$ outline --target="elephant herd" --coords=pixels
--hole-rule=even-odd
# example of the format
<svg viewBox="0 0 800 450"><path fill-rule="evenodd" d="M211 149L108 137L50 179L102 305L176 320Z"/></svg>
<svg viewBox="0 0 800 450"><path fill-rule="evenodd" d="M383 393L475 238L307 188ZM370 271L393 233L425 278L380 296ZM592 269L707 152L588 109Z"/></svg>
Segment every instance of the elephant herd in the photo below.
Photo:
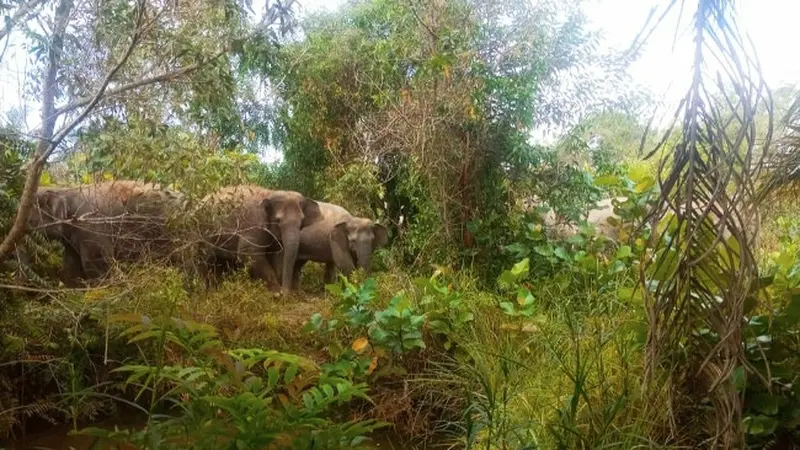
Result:
<svg viewBox="0 0 800 450"><path fill-rule="evenodd" d="M35 206L27 221L27 227L63 244L64 283L75 287L81 280L91 282L106 277L113 261L155 261L195 270L210 284L215 284L223 274L241 267L247 267L252 278L263 280L272 291L280 290L285 295L298 288L301 270L307 261L326 263L325 281L331 281L336 269L347 275L358 267L368 270L373 252L388 243L387 229L367 218L357 217L338 205L316 201L294 191L272 190L254 185L225 186L191 206L182 193L155 184L123 180L73 187L43 187L37 192Z"/></svg>

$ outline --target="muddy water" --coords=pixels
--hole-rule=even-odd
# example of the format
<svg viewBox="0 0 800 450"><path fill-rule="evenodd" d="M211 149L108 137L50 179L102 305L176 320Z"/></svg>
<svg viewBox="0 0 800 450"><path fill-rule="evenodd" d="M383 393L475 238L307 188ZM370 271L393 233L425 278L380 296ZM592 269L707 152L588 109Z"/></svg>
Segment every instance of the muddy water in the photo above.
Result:
<svg viewBox="0 0 800 450"><path fill-rule="evenodd" d="M0 443L0 449L15 450L67 450L71 449L78 450L101 449L113 449L135 450L135 447L126 445L100 445L94 446L96 439L95 437L79 435L70 435L71 427L65 426L59 426L45 432L35 433L20 439L6 443Z"/></svg>
<svg viewBox="0 0 800 450"><path fill-rule="evenodd" d="M55 427L47 431L31 434L24 438L9 442L0 442L0 450L79 450L102 449L136 450L136 447L128 445L106 444L95 445L96 438L82 435L70 435L71 427L65 425ZM379 435L373 436L372 445L375 449L398 450L404 447L396 443L395 439L388 436ZM91 425L95 427L113 429L113 422Z"/></svg>

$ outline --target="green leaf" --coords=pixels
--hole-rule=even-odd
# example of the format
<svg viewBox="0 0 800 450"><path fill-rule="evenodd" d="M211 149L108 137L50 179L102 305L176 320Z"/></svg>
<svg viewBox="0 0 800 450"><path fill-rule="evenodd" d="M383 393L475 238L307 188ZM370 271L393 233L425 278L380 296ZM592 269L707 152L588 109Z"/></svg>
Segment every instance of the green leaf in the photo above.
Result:
<svg viewBox="0 0 800 450"><path fill-rule="evenodd" d="M762 415L758 415L754 416L749 416L744 419L745 428L747 433L753 435L765 435L772 434L777 427L778 421L774 418Z"/></svg>
<svg viewBox="0 0 800 450"><path fill-rule="evenodd" d="M779 401L780 397L773 396L768 394L755 394L747 401L747 406L750 407L763 414L770 415L777 415L779 408Z"/></svg>
<svg viewBox="0 0 800 450"><path fill-rule="evenodd" d="M515 284L516 280L516 278L513 273L509 270L504 270L498 279L498 281L501 285L505 285L510 286Z"/></svg>
<svg viewBox="0 0 800 450"><path fill-rule="evenodd" d="M529 258L525 258L514 265L510 272L519 279L529 273Z"/></svg>
<svg viewBox="0 0 800 450"><path fill-rule="evenodd" d="M615 175L611 174L609 175L605 175L595 178L594 183L598 186L604 187L615 186L619 185L619 178Z"/></svg>
<svg viewBox="0 0 800 450"><path fill-rule="evenodd" d="M655 184L655 178L649 175L648 175L635 182L637 183L634 191L640 194L650 190Z"/></svg>
<svg viewBox="0 0 800 450"><path fill-rule="evenodd" d="M570 259L569 255L564 247L556 247L553 253L559 258L565 261L569 261Z"/></svg>
<svg viewBox="0 0 800 450"><path fill-rule="evenodd" d="M343 294L343 290L339 284L326 284L325 286L325 290L332 294L336 296L340 296Z"/></svg>
<svg viewBox="0 0 800 450"><path fill-rule="evenodd" d="M656 260L653 264L655 266L655 270L652 276L652 279L658 281L665 281L673 277L678 266L678 254L673 250L666 248L658 252Z"/></svg>
<svg viewBox="0 0 800 450"><path fill-rule="evenodd" d="M277 385L280 376L279 371L276 367L273 366L269 368L267 372L268 376L268 385L270 389L274 389Z"/></svg>
<svg viewBox="0 0 800 450"><path fill-rule="evenodd" d="M776 262L783 270L788 272L794 266L796 261L795 254L793 251L788 251L788 250L781 253L777 258Z"/></svg>
<svg viewBox="0 0 800 450"><path fill-rule="evenodd" d="M291 384L294 379L297 373L298 369L298 367L294 365L289 365L286 370L284 374L284 380L285 384Z"/></svg>
<svg viewBox="0 0 800 450"><path fill-rule="evenodd" d="M508 302L506 301L504 302L500 302L499 305L502 310L508 315L516 315L515 308L512 302Z"/></svg>
<svg viewBox="0 0 800 450"><path fill-rule="evenodd" d="M632 251L631 247L627 245L622 245L618 250L616 254L616 259L624 259L628 258L632 255Z"/></svg>
<svg viewBox="0 0 800 450"><path fill-rule="evenodd" d="M733 370L732 375L732 380L737 391L741 392L745 388L746 382L746 374L744 366L738 366Z"/></svg>
<svg viewBox="0 0 800 450"><path fill-rule="evenodd" d="M530 291L524 288L520 288L517 293L517 302L520 306L525 307L529 306L534 304L534 298Z"/></svg>

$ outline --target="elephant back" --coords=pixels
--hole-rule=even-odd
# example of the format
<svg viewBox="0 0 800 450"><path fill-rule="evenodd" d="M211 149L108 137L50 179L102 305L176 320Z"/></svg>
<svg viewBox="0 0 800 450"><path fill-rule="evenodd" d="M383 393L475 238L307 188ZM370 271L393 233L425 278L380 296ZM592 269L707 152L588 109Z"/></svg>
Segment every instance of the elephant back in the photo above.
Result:
<svg viewBox="0 0 800 450"><path fill-rule="evenodd" d="M226 232L232 232L256 226L264 226L267 219L264 209L260 206L262 201L273 191L256 185L239 185L225 187L203 198L194 214L205 233Z"/></svg>

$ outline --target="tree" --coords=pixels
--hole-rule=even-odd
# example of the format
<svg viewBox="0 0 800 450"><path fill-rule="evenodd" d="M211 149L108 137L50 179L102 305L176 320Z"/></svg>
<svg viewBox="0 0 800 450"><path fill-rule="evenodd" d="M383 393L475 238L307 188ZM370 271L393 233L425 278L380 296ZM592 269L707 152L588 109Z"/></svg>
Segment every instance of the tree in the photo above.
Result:
<svg viewBox="0 0 800 450"><path fill-rule="evenodd" d="M763 158L768 152L772 130L770 120L762 140L758 139L755 116L761 108L771 114L772 106L770 95L761 79L757 60L737 27L733 2L698 1L691 12L694 49L691 83L675 116L675 124L680 124L677 144L667 150L659 167L660 200L653 217L662 218L669 212L675 219L660 231L670 237L662 241L644 284L645 306L649 322L646 361L646 379L652 394L669 392L672 431L697 445L711 442L713 447L738 448L744 445L742 423L742 399L737 390L737 375L744 376L747 365L742 332L746 302L758 275L752 249L758 232L751 225L756 217L756 178ZM702 416L707 409L704 400L711 404L713 415L706 426L691 430L683 418ZM707 59L716 57L721 63L720 74L708 73ZM656 145L651 155L662 149L666 139ZM677 2L669 2L668 10Z"/></svg>
<svg viewBox="0 0 800 450"><path fill-rule="evenodd" d="M293 1L268 4L262 20L254 29L246 20L247 3L226 2L168 3L140 0L133 3L123 0L104 2L98 5L88 2L75 4L70 0L58 0L51 17L48 7L53 5L45 0L18 4L0 38L6 37L13 27L22 29L34 42L34 55L39 63L29 76L41 104L41 127L37 132L37 146L27 165L26 180L13 226L0 244L0 261L8 256L24 232L26 219L30 213L43 168L47 160L67 138L98 110L121 117L148 109L153 97L143 94L156 85L163 87L180 80L190 81L191 95L187 97L186 90L163 90L163 95L172 96L175 101L159 111L160 117L189 105L190 112L197 116L208 112L199 110L219 99L214 93L218 83L208 82L230 79L224 76L230 69L228 57L234 48L241 49L255 42L271 42L267 37L290 27ZM46 30L37 29L38 23L50 23Z"/></svg>
<svg viewBox="0 0 800 450"><path fill-rule="evenodd" d="M488 257L495 253L497 242L475 236L489 229L506 232L494 222L507 215L508 179L529 166L535 154L528 140L534 126L566 123L574 117L559 91L557 81L568 72L580 73L585 64L592 62L594 35L588 32L577 2L488 2L449 0L422 2L363 0L349 4L336 13L313 18L305 27L306 41L285 48L281 56L287 71L280 93L283 109L281 127L286 162L295 175L295 187L312 195L328 196L320 180L335 181L357 164L366 171L381 181L383 192L364 193L387 203L391 221L400 223L400 215L412 223L403 240L409 263L454 262L461 258ZM596 90L587 89L579 94L586 108L599 101Z"/></svg>

